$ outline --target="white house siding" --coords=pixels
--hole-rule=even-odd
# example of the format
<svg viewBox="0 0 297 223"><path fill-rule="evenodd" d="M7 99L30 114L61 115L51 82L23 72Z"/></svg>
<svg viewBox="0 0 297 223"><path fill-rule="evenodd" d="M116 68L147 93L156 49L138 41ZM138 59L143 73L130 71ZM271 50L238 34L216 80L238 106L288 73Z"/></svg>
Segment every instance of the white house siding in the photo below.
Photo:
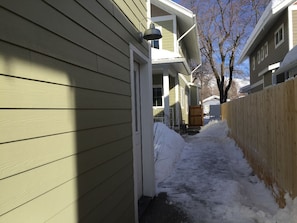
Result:
<svg viewBox="0 0 297 223"><path fill-rule="evenodd" d="M30 0L26 1L0 0L1 27L0 38L0 189L0 223L77 222L134 222L134 202L131 118L130 61L129 43L133 43L141 51L147 55L148 49L146 44L139 45L137 31L126 18L111 1Z"/></svg>

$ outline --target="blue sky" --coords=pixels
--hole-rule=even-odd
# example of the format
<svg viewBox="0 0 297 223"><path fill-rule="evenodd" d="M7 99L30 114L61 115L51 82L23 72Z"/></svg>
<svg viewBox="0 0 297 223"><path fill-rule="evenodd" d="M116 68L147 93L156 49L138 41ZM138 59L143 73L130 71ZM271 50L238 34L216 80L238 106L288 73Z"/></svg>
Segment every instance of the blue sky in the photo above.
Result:
<svg viewBox="0 0 297 223"><path fill-rule="evenodd" d="M248 60L245 60L244 62L240 64L236 64L237 68L238 69L243 70L241 71L245 74L239 76L240 79L241 78L245 78L249 77L249 65ZM181 4L181 1L183 0L171 0L179 4ZM234 74L234 78L237 77L238 77L238 75Z"/></svg>

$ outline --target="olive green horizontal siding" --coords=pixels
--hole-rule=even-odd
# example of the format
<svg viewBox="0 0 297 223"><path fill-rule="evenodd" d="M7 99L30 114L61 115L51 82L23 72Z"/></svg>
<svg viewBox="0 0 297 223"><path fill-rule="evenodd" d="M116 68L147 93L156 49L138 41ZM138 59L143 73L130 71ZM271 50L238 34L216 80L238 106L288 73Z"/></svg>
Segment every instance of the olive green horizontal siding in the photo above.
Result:
<svg viewBox="0 0 297 223"><path fill-rule="evenodd" d="M6 130L5 134L0 134L0 143L2 143L39 137L61 133L99 127L103 127L109 125L114 125L131 122L131 114L130 110L79 110L49 109L44 110L42 109L36 109L32 110L28 109L4 109L0 111L0 123L2 128Z"/></svg>
<svg viewBox="0 0 297 223"><path fill-rule="evenodd" d="M147 16L146 1L125 0L124 0L113 0L124 13L125 11L125 13L128 18L134 25L136 27L142 31L145 30L147 22Z"/></svg>
<svg viewBox="0 0 297 223"><path fill-rule="evenodd" d="M179 77L179 81L180 87L184 88L184 95L181 95L181 91L179 89L180 100L181 102L181 97L183 97L184 103L183 107L181 107L181 112L182 120L184 120L187 125L188 123L188 115L187 110L188 112L188 107L186 106L190 105L188 103L186 95L190 96L189 95L189 89L187 85L181 77Z"/></svg>
<svg viewBox="0 0 297 223"><path fill-rule="evenodd" d="M174 79L171 75L169 78L169 104L171 107L175 105L176 103L176 87L179 87L176 84L175 77Z"/></svg>
<svg viewBox="0 0 297 223"><path fill-rule="evenodd" d="M92 129L88 129L75 132L69 132L43 137L39 137L28 140L22 140L12 143L6 143L1 145L0 156L0 179L2 179L42 166L67 157L74 156L78 154L98 147L107 148L100 150L109 152L115 149L114 147L110 148L113 142L117 142L123 139L131 137L131 132L126 130L130 128L130 124L121 124L123 125L110 126ZM79 138L81 142L78 147L76 139ZM35 157L31 157L33 153Z"/></svg>
<svg viewBox="0 0 297 223"><path fill-rule="evenodd" d="M296 46L297 44L297 10L293 10L292 12L292 16L291 20L292 18L292 24L293 22L292 27L293 25L292 29L293 27L292 33L293 31L293 41L292 39L293 43L293 46Z"/></svg>
<svg viewBox="0 0 297 223"><path fill-rule="evenodd" d="M73 222L78 222L76 218L86 216L78 216L79 212L84 208L96 208L96 205L92 205L92 201L88 206L81 207L77 205L77 199L82 199L89 193L96 197L98 204L103 203L103 206L110 206L116 202L109 202L108 199L113 197L114 191L106 190L102 193L106 196L100 196L95 189L102 186L106 186L106 188L113 187L108 178L113 177L116 173L121 171L131 161L132 157L126 154L116 158L99 166L88 171L74 179L69 179L51 190L45 191L39 196L31 198L30 202L22 205L13 211L7 213L0 218L0 222L44 222L60 214L60 211L63 210L73 203L76 203L76 216L69 215L66 219L75 218ZM50 175L52 175L67 172L62 169L69 169L61 164L61 166ZM102 215L113 214L117 214L110 209L105 211ZM18 184L11 189L20 190L20 184ZM40 180L36 183L44 187L44 191L46 187ZM84 182L78 189L77 180ZM116 186L120 188L125 187L122 183L127 183L125 181ZM31 179L37 177L42 178L42 176L36 175ZM27 190L30 185L23 185ZM132 168L128 167L130 171L130 173ZM125 175L127 180L129 176ZM96 222L94 218L92 222ZM74 171L70 169L69 172ZM131 159L127 159L129 156ZM98 211L100 214L100 209Z"/></svg>
<svg viewBox="0 0 297 223"><path fill-rule="evenodd" d="M156 22L156 24L162 27L162 37L163 35L161 42L162 40L162 49L168 50L174 52L174 44L173 27L173 20L169 20L167 21L162 21Z"/></svg>
<svg viewBox="0 0 297 223"><path fill-rule="evenodd" d="M1 193L1 205L0 207L1 211L0 215L5 213L15 207L15 205L19 206L45 193L49 192L58 185L62 185L70 180L75 178L81 174L86 174L85 172L97 167L101 169L101 165L117 156L122 157L120 154L131 149L131 144L128 139L105 146L94 148L84 152L64 158L60 160L55 160L55 162L40 166L39 168L35 168L12 177L3 180L0 185L1 191L5 191L8 187L12 190L11 193ZM77 169L78 164L82 164L81 168ZM20 183L22 182L21 188L19 191ZM47 177L43 177L45 173ZM34 157L30 158L34 160ZM118 165L120 165L120 161Z"/></svg>
<svg viewBox="0 0 297 223"><path fill-rule="evenodd" d="M156 117L164 117L164 108L163 107L155 108L157 107L153 108L153 116Z"/></svg>
<svg viewBox="0 0 297 223"><path fill-rule="evenodd" d="M119 222L122 218L127 222L134 222L134 203L131 110L130 62L130 42L148 57L148 44L139 42L137 29L118 8L112 1L52 0L39 1L35 0L24 1L0 0L1 27L0 38L0 188L0 222L10 223L69 222ZM135 19L139 20L146 10L143 1L133 0L134 4L131 10L138 8Z"/></svg>
<svg viewBox="0 0 297 223"><path fill-rule="evenodd" d="M107 216L107 217L112 216L112 217L117 216L107 212L112 208L104 205L106 200L107 199L114 198L114 196L122 196L124 192L127 196L127 200L131 197L131 193L127 194L123 189L127 189L120 186L126 183L125 180L131 175L129 175L131 171L128 167L124 167L116 173L115 176L108 179L109 183L101 185L93 189L91 193L86 194L80 199L80 203L82 203L82 207L86 207L80 211L83 220L87 223L86 218L88 218L90 222L100 222L99 220ZM65 209L57 215L47 221L49 223L72 222L78 222L78 218L76 215L77 208L76 207L75 202L73 202ZM121 208L121 212L125 211L129 212L127 217L126 215L124 219L122 214L119 215L122 221L119 220L118 222L134 222L134 216L130 216L133 211L130 207L133 207L133 203L130 202L128 206L126 201L124 202L120 202L127 206ZM92 204L100 209L100 212L96 212L98 216L94 216L93 210L89 210L90 204ZM101 200L98 200L96 194L100 194ZM112 194L105 193L109 190ZM89 213L93 213L91 218ZM109 220L104 222L110 222ZM111 186L106 187L110 184Z"/></svg>
<svg viewBox="0 0 297 223"><path fill-rule="evenodd" d="M26 79L14 78L10 76L0 76L0 82L2 86L0 90L0 95L1 107L8 108L61 108L68 109L72 108L97 109L131 109L129 92L124 92L126 95L121 94L121 92L117 93L111 93L97 90L82 88L75 89L75 87L30 80ZM119 82L123 85L120 85L118 80L117 87L121 89L121 87L125 89L129 87L128 83ZM15 101L10 99L15 98Z"/></svg>
<svg viewBox="0 0 297 223"><path fill-rule="evenodd" d="M63 61L38 53L4 42L0 42L0 70L1 74L12 75L18 77L42 81L58 84L104 91L109 92L120 92L123 94L130 94L130 81L129 70L118 65L102 57L97 57L97 61L98 71L92 71L70 63L66 63Z"/></svg>
<svg viewBox="0 0 297 223"><path fill-rule="evenodd" d="M134 193L131 189L134 186L131 184L127 186L127 184L123 184L125 185L119 185L119 186L116 191L113 191L114 193L110 195L110 200L111 198L113 204L118 203L118 205L116 206L109 205L112 203L105 204L107 203L102 202L98 207L99 210L102 210L102 212L94 211L89 214L86 219L83 219L83 222L87 223L98 222L106 222L110 223L125 222L134 222L134 216L129 215L129 218L123 219L124 211L127 211L128 208L132 206L134 202L131 198L132 197ZM119 214L120 215L115 215L114 212L118 212ZM134 210L129 209L130 213ZM128 182L123 182L126 183Z"/></svg>

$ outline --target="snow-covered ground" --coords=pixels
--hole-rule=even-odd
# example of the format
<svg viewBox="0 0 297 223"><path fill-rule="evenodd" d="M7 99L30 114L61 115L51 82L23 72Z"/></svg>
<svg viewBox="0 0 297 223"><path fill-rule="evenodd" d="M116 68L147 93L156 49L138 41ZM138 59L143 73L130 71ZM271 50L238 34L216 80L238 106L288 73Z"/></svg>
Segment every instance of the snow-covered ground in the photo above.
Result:
<svg viewBox="0 0 297 223"><path fill-rule="evenodd" d="M154 127L155 133L154 139L155 149L155 162L156 172L157 192L167 192L170 201L181 208L188 213L194 223L272 223L297 223L297 199L293 200L287 197L287 206L283 209L278 208L271 193L259 179L254 175L252 170L244 158L243 154L232 139L227 136L228 132L228 128L226 122L220 121L214 121L203 127L200 133L193 136L188 136L184 139L179 135L173 131L167 128L164 124L156 123Z"/></svg>

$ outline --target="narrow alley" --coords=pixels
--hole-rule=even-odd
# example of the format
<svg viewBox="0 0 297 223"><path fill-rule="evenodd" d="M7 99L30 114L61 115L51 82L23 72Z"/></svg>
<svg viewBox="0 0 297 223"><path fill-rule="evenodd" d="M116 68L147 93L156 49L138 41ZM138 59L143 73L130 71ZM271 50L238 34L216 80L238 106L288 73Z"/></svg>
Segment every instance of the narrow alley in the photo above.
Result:
<svg viewBox="0 0 297 223"><path fill-rule="evenodd" d="M259 180L244 158L243 154L232 139L227 136L228 132L228 128L225 122L217 122L208 124L198 135L184 137L184 147L182 150L174 149L172 145L170 150L164 148L164 154L162 154L162 147L155 144L158 150L158 157L162 157L162 159L156 159L156 175L158 179L160 168L163 172L167 169L168 176L163 176L157 185L158 193L167 193L167 203L172 205L178 208L189 217L188 219L180 222L207 223L252 223L256 222L271 223L281 222L286 223L293 222L297 222L297 211L296 198L294 201L287 199L287 207L280 210L271 193L265 186L263 182ZM163 142L170 141L178 145L172 138L175 133L169 133L167 138L162 136ZM171 151L170 158L164 159L169 151ZM158 141L157 136L154 141ZM172 153L176 153L175 158ZM170 167L166 168L170 162ZM163 128L161 125L157 128Z"/></svg>

